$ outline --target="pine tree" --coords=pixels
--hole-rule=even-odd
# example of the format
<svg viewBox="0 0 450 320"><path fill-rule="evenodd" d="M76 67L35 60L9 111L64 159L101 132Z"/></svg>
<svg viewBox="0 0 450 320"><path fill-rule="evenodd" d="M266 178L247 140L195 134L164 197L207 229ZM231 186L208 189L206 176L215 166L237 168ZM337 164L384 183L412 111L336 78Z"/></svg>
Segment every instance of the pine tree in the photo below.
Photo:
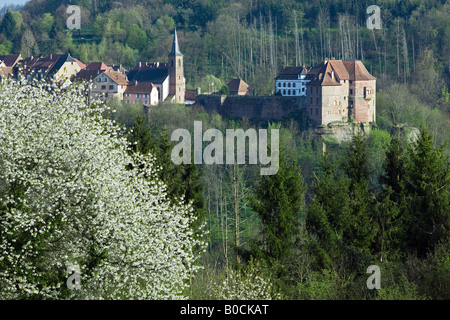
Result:
<svg viewBox="0 0 450 320"><path fill-rule="evenodd" d="M380 176L381 192L378 194L375 209L375 213L379 229L374 246L376 251L379 252L379 259L382 261L389 257L393 259L398 258L398 255L404 252L404 246L402 242L403 235L401 231L402 217L407 215L407 205L405 189L405 153L401 142L398 138L394 138L391 143L386 153L386 160L384 164L384 173Z"/></svg>
<svg viewBox="0 0 450 320"><path fill-rule="evenodd" d="M305 188L300 168L294 158L281 141L280 146L279 169L276 175L263 175L259 177L252 197L250 202L253 209L260 217L262 224L262 243L259 248L261 255L269 260L280 260L286 258L290 255L292 243L296 229L297 223L303 208Z"/></svg>
<svg viewBox="0 0 450 320"><path fill-rule="evenodd" d="M343 238L346 244L358 250L359 252L367 254L375 236L377 227L374 223L373 214L371 207L373 200L368 185L369 174L368 163L367 143L363 135L355 135L349 147L343 167L350 181L349 187L350 207L350 217L349 226L344 233Z"/></svg>
<svg viewBox="0 0 450 320"><path fill-rule="evenodd" d="M2 22L0 26L0 31L5 35L7 39L11 40L14 36L15 31L16 27L16 23L14 19L13 15L10 9L9 9L4 16L2 20Z"/></svg>
<svg viewBox="0 0 450 320"><path fill-rule="evenodd" d="M425 256L427 252L431 250L442 240L448 239L450 227L449 217L450 209L449 190L450 192L450 174L448 160L444 153L445 145L434 148L432 137L423 126L421 130L419 139L408 149L407 177L406 189L408 193L409 213L405 222L405 234L407 237L407 244L409 249L417 252L419 256Z"/></svg>
<svg viewBox="0 0 450 320"><path fill-rule="evenodd" d="M317 238L317 243L312 243L312 250L318 259L319 266L324 267L329 267L334 259L338 258L342 253L340 250L343 244L343 236L349 226L350 220L350 201L348 189L350 181L344 174L340 173L337 162L332 163L327 152L321 159L321 165L323 172L321 178L317 178L313 188L314 196L312 202L309 207L306 222L307 230Z"/></svg>

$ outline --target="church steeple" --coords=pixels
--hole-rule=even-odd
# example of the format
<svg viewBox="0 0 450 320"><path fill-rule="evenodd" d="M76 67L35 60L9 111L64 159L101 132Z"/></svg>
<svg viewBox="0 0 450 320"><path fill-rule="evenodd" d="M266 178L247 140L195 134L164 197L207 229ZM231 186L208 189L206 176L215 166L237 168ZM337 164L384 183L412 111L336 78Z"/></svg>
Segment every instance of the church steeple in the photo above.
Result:
<svg viewBox="0 0 450 320"><path fill-rule="evenodd" d="M184 55L180 52L179 47L177 35L176 28L174 32L174 37L172 47L171 53L170 51L169 56L182 56Z"/></svg>
<svg viewBox="0 0 450 320"><path fill-rule="evenodd" d="M180 103L184 103L185 99L185 83L183 61L184 57L180 51L178 41L176 28L174 32L174 37L171 51L168 55L169 86L169 94L173 96L176 102Z"/></svg>

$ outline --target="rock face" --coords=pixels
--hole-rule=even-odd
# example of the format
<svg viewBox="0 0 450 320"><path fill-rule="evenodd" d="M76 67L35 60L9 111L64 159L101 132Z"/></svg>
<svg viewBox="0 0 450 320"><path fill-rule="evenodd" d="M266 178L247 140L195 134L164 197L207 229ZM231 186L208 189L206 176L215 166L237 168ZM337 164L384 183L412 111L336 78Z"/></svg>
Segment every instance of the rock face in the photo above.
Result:
<svg viewBox="0 0 450 320"><path fill-rule="evenodd" d="M316 134L322 136L326 139L332 140L340 144L344 142L349 142L355 134L364 133L362 134L367 134L371 131L371 126L366 123L331 123L326 126L321 126L316 128L315 131Z"/></svg>

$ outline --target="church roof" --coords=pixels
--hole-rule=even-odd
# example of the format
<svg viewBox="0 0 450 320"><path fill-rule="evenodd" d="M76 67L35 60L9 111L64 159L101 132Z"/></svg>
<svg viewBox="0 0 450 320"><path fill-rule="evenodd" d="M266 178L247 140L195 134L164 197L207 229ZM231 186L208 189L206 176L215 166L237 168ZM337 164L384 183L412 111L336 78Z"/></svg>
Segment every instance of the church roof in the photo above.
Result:
<svg viewBox="0 0 450 320"><path fill-rule="evenodd" d="M161 84L166 80L169 75L168 69L166 68L141 68L143 69L133 70L129 71L128 76L129 81L147 82L151 82L154 84Z"/></svg>
<svg viewBox="0 0 450 320"><path fill-rule="evenodd" d="M183 56L183 55L180 50L179 47L177 35L176 28L174 32L174 37L172 47L171 53L170 51L169 56Z"/></svg>

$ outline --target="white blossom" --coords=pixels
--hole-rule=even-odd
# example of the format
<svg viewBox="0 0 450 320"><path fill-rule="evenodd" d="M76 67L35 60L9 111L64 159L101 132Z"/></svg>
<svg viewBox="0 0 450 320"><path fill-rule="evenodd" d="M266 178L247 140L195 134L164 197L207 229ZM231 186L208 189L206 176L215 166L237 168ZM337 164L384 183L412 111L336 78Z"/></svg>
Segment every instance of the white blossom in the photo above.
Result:
<svg viewBox="0 0 450 320"><path fill-rule="evenodd" d="M86 104L86 97L74 87L50 89L45 83L37 82L30 85L11 83L0 83L0 299L34 298L49 299L67 298L88 299L184 299L189 278L199 268L194 248L204 248L204 243L195 239L190 226L194 218L192 206L180 203L172 204L166 194L166 185L157 179L151 157L129 156L130 148L119 127L101 116L106 107ZM81 289L71 291L66 288L66 268L74 263L81 268Z"/></svg>

